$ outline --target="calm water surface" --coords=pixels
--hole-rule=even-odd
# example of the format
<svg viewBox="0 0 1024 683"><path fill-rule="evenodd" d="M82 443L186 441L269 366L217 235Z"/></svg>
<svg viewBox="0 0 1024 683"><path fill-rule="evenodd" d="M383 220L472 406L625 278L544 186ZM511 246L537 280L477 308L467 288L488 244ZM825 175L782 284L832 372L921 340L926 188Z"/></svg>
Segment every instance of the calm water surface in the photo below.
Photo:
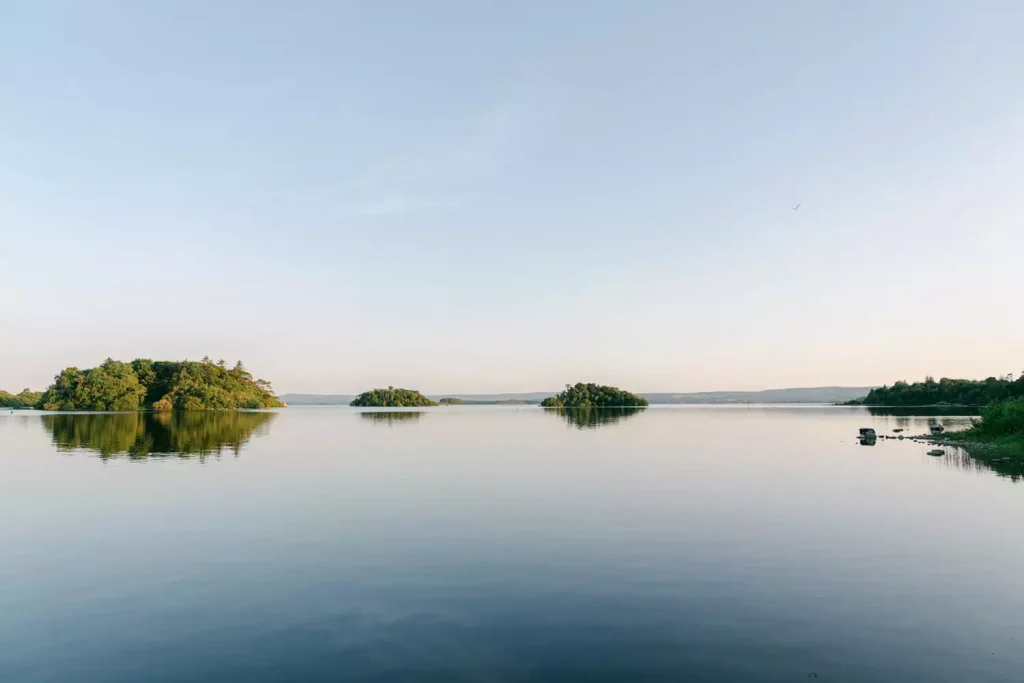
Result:
<svg viewBox="0 0 1024 683"><path fill-rule="evenodd" d="M931 458L923 444L885 440L867 448L856 442L858 426L925 432L926 417L873 415L862 409L814 408L657 407L634 414L560 414L533 408L467 408L366 414L347 409L290 409L282 412L172 415L0 415L0 679L3 683L361 681L808 681L1024 681L1024 485L1013 470L996 471L956 453ZM966 419L945 415L937 419L953 427Z"/></svg>

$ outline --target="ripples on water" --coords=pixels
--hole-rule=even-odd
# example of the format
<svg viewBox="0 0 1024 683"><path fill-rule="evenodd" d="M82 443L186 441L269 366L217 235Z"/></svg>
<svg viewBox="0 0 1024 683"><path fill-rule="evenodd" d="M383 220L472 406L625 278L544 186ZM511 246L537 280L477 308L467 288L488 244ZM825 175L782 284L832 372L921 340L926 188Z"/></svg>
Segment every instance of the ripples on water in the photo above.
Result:
<svg viewBox="0 0 1024 683"><path fill-rule="evenodd" d="M0 681L4 683L171 681L797 681L801 680L977 682L1019 680L1024 667L1024 548L1019 541L1024 495L1015 466L981 462L954 448L930 458L926 444L880 438L872 448L858 446L857 427L874 427L880 435L924 433L931 419L954 429L969 424L967 416L894 414L866 409L703 407L588 411L477 407L410 410L290 409L282 412L159 414L22 414L0 418Z"/></svg>

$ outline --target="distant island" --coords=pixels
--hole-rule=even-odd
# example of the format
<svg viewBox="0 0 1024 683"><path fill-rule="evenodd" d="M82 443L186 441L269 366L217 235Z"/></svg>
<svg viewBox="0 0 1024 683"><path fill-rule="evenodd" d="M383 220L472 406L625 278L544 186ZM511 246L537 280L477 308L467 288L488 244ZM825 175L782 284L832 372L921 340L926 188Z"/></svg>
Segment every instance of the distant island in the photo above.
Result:
<svg viewBox="0 0 1024 683"><path fill-rule="evenodd" d="M643 393L637 394L648 400L648 404L712 404L819 403L835 404L865 397L873 387L853 387L828 386L824 387L790 388L750 391L724 391L689 393L673 392ZM467 393L425 394L429 399L440 402L443 398L461 399L468 405L537 405L556 391L479 394ZM290 393L279 396L290 406L312 405L329 406L349 405L356 396L352 394L306 394Z"/></svg>
<svg viewBox="0 0 1024 683"><path fill-rule="evenodd" d="M539 405L546 408L582 408L605 407L643 407L648 405L647 399L615 387L593 384L578 383L574 385L566 385L565 390L556 395L544 399Z"/></svg>
<svg viewBox="0 0 1024 683"><path fill-rule="evenodd" d="M36 400L32 407L50 411L225 410L274 408L286 405L273 394L270 383L252 377L240 361L230 369L224 360L215 363L208 358L198 361L155 361L140 358L128 363L108 359L98 367L81 370L75 367L68 367L55 376L54 381ZM31 393L22 392L19 396L31 397Z"/></svg>
<svg viewBox="0 0 1024 683"><path fill-rule="evenodd" d="M465 405L467 402L461 398L451 397L443 397L437 402L441 405Z"/></svg>
<svg viewBox="0 0 1024 683"><path fill-rule="evenodd" d="M418 407L437 406L438 403L428 398L416 390L390 387L386 389L374 389L361 394L351 401L350 406L357 407Z"/></svg>
<svg viewBox="0 0 1024 683"><path fill-rule="evenodd" d="M908 383L904 381L897 381L891 386L884 386L873 389L863 398L847 401L846 405L889 406L940 406L944 405L977 407L984 406L996 401L1024 397L1024 373L1016 381L1009 375L1001 378L989 377L984 380L975 380L942 378L938 381L929 376L922 382Z"/></svg>

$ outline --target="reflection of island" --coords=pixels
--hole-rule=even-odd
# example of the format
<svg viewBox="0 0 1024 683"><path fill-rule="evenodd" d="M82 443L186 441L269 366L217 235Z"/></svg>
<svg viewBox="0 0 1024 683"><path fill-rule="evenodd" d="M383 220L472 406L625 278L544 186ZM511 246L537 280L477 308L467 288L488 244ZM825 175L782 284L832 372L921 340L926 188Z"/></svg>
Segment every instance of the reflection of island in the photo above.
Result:
<svg viewBox="0 0 1024 683"><path fill-rule="evenodd" d="M568 426L580 429L592 429L611 424L627 419L644 410L642 407L586 407L582 408L545 408L545 412L560 415L566 422Z"/></svg>
<svg viewBox="0 0 1024 683"><path fill-rule="evenodd" d="M93 451L104 458L120 456L135 458L175 455L185 457L196 455L202 458L210 454L221 454L225 448L237 455L254 434L265 434L276 413L220 411L197 411L193 412L175 412L96 414L62 414L41 416L45 428L52 434L53 442L59 451L82 449Z"/></svg>
<svg viewBox="0 0 1024 683"><path fill-rule="evenodd" d="M419 420L423 413L419 411L370 411L370 412L360 412L361 417L374 423L392 425L395 423L408 422Z"/></svg>

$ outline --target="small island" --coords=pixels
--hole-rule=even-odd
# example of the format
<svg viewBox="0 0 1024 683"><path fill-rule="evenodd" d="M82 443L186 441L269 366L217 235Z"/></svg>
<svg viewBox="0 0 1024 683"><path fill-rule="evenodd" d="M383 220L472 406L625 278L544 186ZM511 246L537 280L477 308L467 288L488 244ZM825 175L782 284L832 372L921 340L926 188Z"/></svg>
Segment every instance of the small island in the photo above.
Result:
<svg viewBox="0 0 1024 683"><path fill-rule="evenodd" d="M586 384L578 383L574 385L567 385L564 391L554 396L545 398L540 405L546 408L581 408L604 407L644 407L648 405L648 401L641 397L615 387L599 385L591 383Z"/></svg>
<svg viewBox="0 0 1024 683"><path fill-rule="evenodd" d="M439 405L466 405L467 402L463 399L455 397L444 397L439 400Z"/></svg>
<svg viewBox="0 0 1024 683"><path fill-rule="evenodd" d="M390 387L386 389L375 389L362 393L351 402L349 406L358 407L425 407L439 405L416 390Z"/></svg>
<svg viewBox="0 0 1024 683"><path fill-rule="evenodd" d="M50 411L230 410L276 408L285 406L274 394L268 381L253 378L240 361L231 368L222 360L215 363L208 358L198 361L153 361L149 359L137 359L129 363L108 359L98 367L81 370L75 367L68 367L55 376L54 381L38 398L33 407Z"/></svg>

